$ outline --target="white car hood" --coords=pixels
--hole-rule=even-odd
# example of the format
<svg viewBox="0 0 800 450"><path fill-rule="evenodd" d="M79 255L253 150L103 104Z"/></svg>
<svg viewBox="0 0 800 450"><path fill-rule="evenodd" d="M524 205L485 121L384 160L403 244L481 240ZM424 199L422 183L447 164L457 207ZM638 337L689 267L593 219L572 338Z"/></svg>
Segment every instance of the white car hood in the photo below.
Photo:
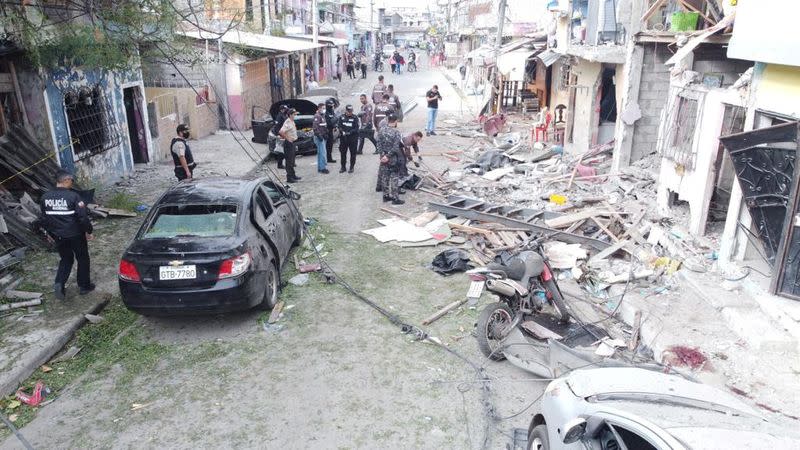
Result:
<svg viewBox="0 0 800 450"><path fill-rule="evenodd" d="M771 434L764 432L748 431L699 427L680 427L676 428L668 428L667 431L677 439L693 450L717 450L738 448L745 449L794 450L800 449L800 441L795 437L782 436L778 434Z"/></svg>
<svg viewBox="0 0 800 450"><path fill-rule="evenodd" d="M729 394L710 386L689 381L681 377L637 368L622 368L609 368L577 370L571 373L566 380L570 388L576 396L583 398L615 394L633 399L640 395L645 402L648 396L670 397L714 404L732 410L755 416L760 416L746 404Z"/></svg>

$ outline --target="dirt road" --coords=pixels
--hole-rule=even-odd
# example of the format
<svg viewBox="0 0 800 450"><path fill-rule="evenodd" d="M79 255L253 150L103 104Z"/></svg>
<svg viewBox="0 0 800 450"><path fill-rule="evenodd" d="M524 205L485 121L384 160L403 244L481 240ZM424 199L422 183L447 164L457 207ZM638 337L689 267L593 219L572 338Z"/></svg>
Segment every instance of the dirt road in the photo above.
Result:
<svg viewBox="0 0 800 450"><path fill-rule="evenodd" d="M497 417L511 416L532 403L546 385L507 364L486 362L470 334L479 309L466 308L429 326L430 333L486 371L491 380L484 392L473 367L436 346L414 340L341 287L327 284L317 275L304 287L286 286L280 297L288 305L285 315L276 325L263 327L263 315L255 312L202 318L165 319L139 318L124 334L141 353L132 352L114 366L90 366L85 375L62 392L22 431L36 448L421 448L440 449L505 448L515 428L526 428L535 407L507 420L488 420L489 405ZM317 174L312 156L298 160L298 173L304 180L294 186L303 196L301 205L304 215L320 220L315 232L332 267L357 290L406 320L417 324L441 307L464 296L468 282L465 276L440 277L426 267L439 249L406 249L379 243L359 232L387 215L380 212L381 198L374 190L378 162L369 143L353 174ZM438 70L396 76L386 75L404 99L411 94L419 100L432 83L440 85L444 98L440 119L461 115L459 99ZM136 226L124 226L102 251L106 289L113 289L115 261ZM410 215L422 212L429 198L421 193L408 195L409 202L398 209ZM424 128L425 108L417 107L400 128L409 131ZM342 91L343 103L357 103L350 94L370 89L376 78L372 72L369 79ZM456 137L442 136L423 139L422 148L443 148ZM231 175L246 172L250 166L245 162L224 170ZM0 448L19 448L19 443L10 436ZM285 278L294 274L287 268Z"/></svg>

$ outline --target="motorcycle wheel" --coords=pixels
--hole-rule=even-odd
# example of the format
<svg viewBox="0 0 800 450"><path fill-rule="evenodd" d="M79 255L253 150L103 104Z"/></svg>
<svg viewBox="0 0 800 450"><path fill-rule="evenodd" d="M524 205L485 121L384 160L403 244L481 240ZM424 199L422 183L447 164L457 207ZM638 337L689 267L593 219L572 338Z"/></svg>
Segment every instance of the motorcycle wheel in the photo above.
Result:
<svg viewBox="0 0 800 450"><path fill-rule="evenodd" d="M552 302L560 323L568 323L570 319L570 315L566 306L563 296L560 291L553 278L543 282L544 287L551 295Z"/></svg>
<svg viewBox="0 0 800 450"><path fill-rule="evenodd" d="M486 306L480 314L477 321L476 328L476 336L479 348L484 355L490 359L496 361L500 361L505 359L504 355L500 350L500 334L514 321L514 315L509 306L504 303L496 302Z"/></svg>

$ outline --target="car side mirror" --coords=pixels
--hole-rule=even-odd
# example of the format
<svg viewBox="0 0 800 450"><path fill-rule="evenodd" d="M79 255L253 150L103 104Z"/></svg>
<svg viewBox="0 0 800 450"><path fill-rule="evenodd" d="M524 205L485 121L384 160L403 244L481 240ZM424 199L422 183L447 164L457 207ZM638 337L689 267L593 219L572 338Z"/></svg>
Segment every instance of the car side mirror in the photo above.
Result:
<svg viewBox="0 0 800 450"><path fill-rule="evenodd" d="M587 421L583 418L576 418L566 423L561 429L564 431L562 441L565 444L571 444L577 442L582 439L586 432L587 426Z"/></svg>

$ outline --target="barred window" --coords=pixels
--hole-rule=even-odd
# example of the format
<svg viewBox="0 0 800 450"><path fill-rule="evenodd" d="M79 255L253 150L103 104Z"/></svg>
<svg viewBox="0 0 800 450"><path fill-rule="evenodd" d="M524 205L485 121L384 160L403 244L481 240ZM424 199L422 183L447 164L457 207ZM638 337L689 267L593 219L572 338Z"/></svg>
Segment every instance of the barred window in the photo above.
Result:
<svg viewBox="0 0 800 450"><path fill-rule="evenodd" d="M675 96L667 115L664 134L657 146L660 154L664 157L684 166L688 170L694 170L696 163L697 155L694 148L693 141L698 116L699 102L697 98L689 98L689 94Z"/></svg>
<svg viewBox="0 0 800 450"><path fill-rule="evenodd" d="M101 88L97 85L92 88L86 87L65 94L64 99L73 150L79 161L118 146L121 142L121 137L118 131L115 118Z"/></svg>

